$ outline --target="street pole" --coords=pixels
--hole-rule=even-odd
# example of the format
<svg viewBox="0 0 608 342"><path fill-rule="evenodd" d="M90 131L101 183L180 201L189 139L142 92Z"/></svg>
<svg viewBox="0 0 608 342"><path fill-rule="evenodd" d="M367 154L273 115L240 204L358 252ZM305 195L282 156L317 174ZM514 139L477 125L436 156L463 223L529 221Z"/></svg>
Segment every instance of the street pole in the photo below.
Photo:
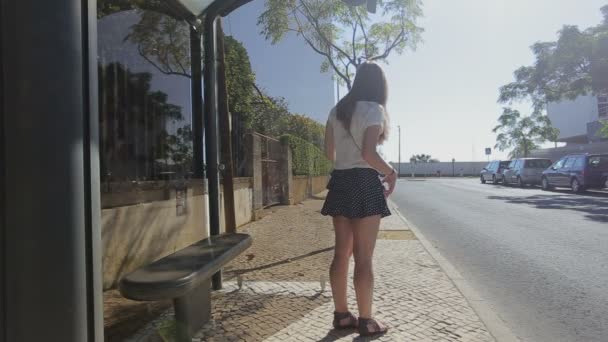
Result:
<svg viewBox="0 0 608 342"><path fill-rule="evenodd" d="M399 124L398 129L398 145L399 143L398 150L398 178L400 177L401 173L401 128Z"/></svg>

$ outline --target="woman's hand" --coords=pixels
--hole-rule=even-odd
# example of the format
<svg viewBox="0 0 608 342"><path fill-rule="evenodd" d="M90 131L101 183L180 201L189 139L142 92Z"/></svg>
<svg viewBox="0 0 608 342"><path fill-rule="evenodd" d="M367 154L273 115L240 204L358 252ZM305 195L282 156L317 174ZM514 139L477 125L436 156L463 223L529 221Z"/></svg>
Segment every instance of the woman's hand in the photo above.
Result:
<svg viewBox="0 0 608 342"><path fill-rule="evenodd" d="M391 173L385 176L382 181L383 184L388 184L388 189L386 189L386 186L384 191L385 197L389 197L393 192L395 188L397 179L397 174L394 169L393 169Z"/></svg>

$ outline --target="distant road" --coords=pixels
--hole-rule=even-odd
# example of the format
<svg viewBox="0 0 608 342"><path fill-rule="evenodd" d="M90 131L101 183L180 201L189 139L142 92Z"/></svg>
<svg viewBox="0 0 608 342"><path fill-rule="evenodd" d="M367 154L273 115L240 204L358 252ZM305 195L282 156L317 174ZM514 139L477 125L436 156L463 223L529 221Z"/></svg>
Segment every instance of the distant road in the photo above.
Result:
<svg viewBox="0 0 608 342"><path fill-rule="evenodd" d="M400 180L393 199L404 215L420 229L423 233L493 307L523 341L548 342L560 341L569 342L587 341L608 342L608 193L576 195L567 192L544 192L539 189L522 189L480 184L478 180L466 179L435 179L426 181Z"/></svg>

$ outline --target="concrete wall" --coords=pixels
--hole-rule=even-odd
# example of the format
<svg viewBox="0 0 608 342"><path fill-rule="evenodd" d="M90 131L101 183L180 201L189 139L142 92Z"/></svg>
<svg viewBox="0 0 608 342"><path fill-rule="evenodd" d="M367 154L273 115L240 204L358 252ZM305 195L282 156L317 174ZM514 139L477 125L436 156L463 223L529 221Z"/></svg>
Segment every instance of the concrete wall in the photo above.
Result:
<svg viewBox="0 0 608 342"><path fill-rule="evenodd" d="M252 178L236 178L234 181L234 188L236 222L237 228L252 221L253 217L253 203ZM224 199L221 193L220 195L221 205L220 207L221 211L222 224L221 231L224 232L225 219L224 213Z"/></svg>
<svg viewBox="0 0 608 342"><path fill-rule="evenodd" d="M328 176L320 176L318 177L313 177L312 180L312 195L318 194L326 190L326 188L329 178Z"/></svg>
<svg viewBox="0 0 608 342"><path fill-rule="evenodd" d="M291 195L290 197L293 202L290 204L296 204L301 202L308 198L310 194L309 187L309 176L294 176L292 185L291 190Z"/></svg>
<svg viewBox="0 0 608 342"><path fill-rule="evenodd" d="M582 96L573 101L564 101L547 104L547 112L553 126L560 130L559 141L586 141L587 131L587 124L598 120L598 105L597 98L593 96Z"/></svg>
<svg viewBox="0 0 608 342"><path fill-rule="evenodd" d="M323 192L326 188L328 180L328 176L319 176L315 177L301 176L294 176L292 185L291 190L291 194L292 204L300 203L308 198L313 195Z"/></svg>
<svg viewBox="0 0 608 342"><path fill-rule="evenodd" d="M600 142L602 143L597 143L573 145L555 148L535 150L531 152L531 157L542 158L547 158L556 161L565 156L569 154L583 153L608 154L608 142Z"/></svg>
<svg viewBox="0 0 608 342"><path fill-rule="evenodd" d="M401 176L409 176L413 173L417 176L435 176L440 169L442 176L452 176L454 171L455 176L477 176L480 172L488 163L486 162L454 162L454 168L451 162L441 162L439 163L419 163L415 164L409 163L401 163ZM398 163L391 163L396 170L399 170Z"/></svg>
<svg viewBox="0 0 608 342"><path fill-rule="evenodd" d="M102 209L103 276L103 287L107 289L114 287L122 276L143 265L170 254L193 243L209 236L208 209L208 196L204 193L203 184L189 187L184 201L179 199L175 190L165 190L134 191L130 193L116 193L102 195L106 209ZM235 179L235 198L236 220L238 226L251 222L252 217L252 199L251 178ZM223 195L221 201L222 233L223 231ZM131 201L139 199L139 203L135 201L125 205L126 199ZM111 203L112 199L118 202Z"/></svg>

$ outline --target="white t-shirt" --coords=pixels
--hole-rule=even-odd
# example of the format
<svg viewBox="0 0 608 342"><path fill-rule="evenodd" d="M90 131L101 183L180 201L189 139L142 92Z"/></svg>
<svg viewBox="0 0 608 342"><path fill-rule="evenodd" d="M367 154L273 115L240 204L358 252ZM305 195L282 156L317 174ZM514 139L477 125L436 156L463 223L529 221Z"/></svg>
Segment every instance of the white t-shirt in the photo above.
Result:
<svg viewBox="0 0 608 342"><path fill-rule="evenodd" d="M372 168L362 157L362 150L365 131L368 127L377 125L381 127L381 132L384 132L387 122L387 118L385 110L380 104L374 102L358 101L352 117L350 133L346 130L342 122L337 119L337 110L335 107L331 110L327 124L333 128L336 158L334 164L334 168L339 170L355 168Z"/></svg>

